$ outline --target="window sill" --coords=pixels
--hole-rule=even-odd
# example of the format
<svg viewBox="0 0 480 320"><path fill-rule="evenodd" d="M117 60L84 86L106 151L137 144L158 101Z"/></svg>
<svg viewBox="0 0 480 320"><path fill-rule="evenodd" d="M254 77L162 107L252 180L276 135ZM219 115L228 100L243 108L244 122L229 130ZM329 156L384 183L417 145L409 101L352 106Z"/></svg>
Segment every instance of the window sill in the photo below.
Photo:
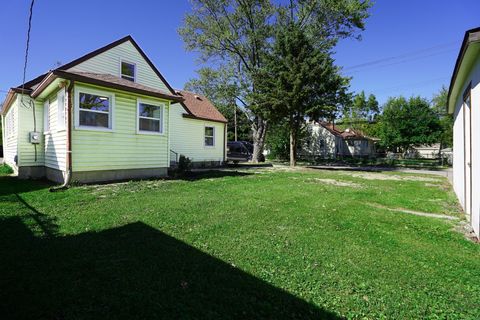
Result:
<svg viewBox="0 0 480 320"><path fill-rule="evenodd" d="M162 132L145 131L137 131L136 134L139 135L152 135L163 136L166 135Z"/></svg>
<svg viewBox="0 0 480 320"><path fill-rule="evenodd" d="M74 128L76 129L75 130L84 131L88 131L105 132L113 132L113 129L109 128L98 127L90 126L78 126Z"/></svg>

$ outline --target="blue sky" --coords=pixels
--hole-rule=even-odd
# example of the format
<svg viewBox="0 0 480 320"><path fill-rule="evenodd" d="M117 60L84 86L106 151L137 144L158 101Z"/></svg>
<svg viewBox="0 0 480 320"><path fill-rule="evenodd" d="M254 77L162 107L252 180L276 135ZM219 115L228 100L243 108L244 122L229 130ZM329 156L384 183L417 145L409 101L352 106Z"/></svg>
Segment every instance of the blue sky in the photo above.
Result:
<svg viewBox="0 0 480 320"><path fill-rule="evenodd" d="M344 74L353 76L351 90L375 94L382 104L389 96L406 95L419 95L429 98L443 86L448 84L464 33L468 29L479 26L480 1L476 0L378 0L372 9L361 41L350 39L341 41L336 49L335 58L338 65L345 67ZM182 23L184 15L191 9L188 0L155 1L139 0L132 2L85 0L78 2L51 0L37 0L34 9L27 80L55 67L56 62L65 63L126 35L131 34L167 79L174 87L181 88L188 79L196 76L195 71L200 67L197 61L197 54L185 51L183 43L177 32ZM3 0L0 15L0 38L2 45L0 64L0 99L2 100L8 88L21 84L28 14L29 0Z"/></svg>

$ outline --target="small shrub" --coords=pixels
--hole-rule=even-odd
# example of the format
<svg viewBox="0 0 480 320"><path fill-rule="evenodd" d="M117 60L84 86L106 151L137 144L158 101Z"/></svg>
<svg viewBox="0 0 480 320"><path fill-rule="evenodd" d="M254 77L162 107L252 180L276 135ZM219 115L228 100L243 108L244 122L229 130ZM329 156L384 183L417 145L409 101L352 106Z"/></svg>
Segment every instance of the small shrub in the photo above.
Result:
<svg viewBox="0 0 480 320"><path fill-rule="evenodd" d="M4 175L11 174L14 172L12 168L6 164L1 164L0 167L0 175Z"/></svg>
<svg viewBox="0 0 480 320"><path fill-rule="evenodd" d="M180 155L178 163L178 166L175 171L175 175L176 177L180 177L185 175L191 171L192 167L192 160L187 157L183 155Z"/></svg>

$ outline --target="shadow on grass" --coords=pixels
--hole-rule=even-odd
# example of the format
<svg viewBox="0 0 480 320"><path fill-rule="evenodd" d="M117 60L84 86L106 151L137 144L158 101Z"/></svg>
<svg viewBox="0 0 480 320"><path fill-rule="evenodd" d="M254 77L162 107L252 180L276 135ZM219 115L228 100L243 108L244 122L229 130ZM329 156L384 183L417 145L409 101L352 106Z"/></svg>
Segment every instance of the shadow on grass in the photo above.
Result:
<svg viewBox="0 0 480 320"><path fill-rule="evenodd" d="M40 237L35 236L22 218L16 216L0 220L0 313L4 319L155 319L159 318L174 319L184 318L223 319L310 319L340 319L335 314L321 309L267 283L164 233L140 222L102 231L66 236ZM35 211L37 215L44 217L40 212Z"/></svg>
<svg viewBox="0 0 480 320"><path fill-rule="evenodd" d="M0 197L5 196L27 192L29 192L42 189L46 189L52 186L52 183L44 180L21 180L14 176L0 176Z"/></svg>
<svg viewBox="0 0 480 320"><path fill-rule="evenodd" d="M228 177L237 177L253 175L254 173L247 172L243 172L227 170L218 170L213 169L209 170L193 171L186 173L183 177L173 178L176 179L190 181L195 181L205 179L212 179Z"/></svg>

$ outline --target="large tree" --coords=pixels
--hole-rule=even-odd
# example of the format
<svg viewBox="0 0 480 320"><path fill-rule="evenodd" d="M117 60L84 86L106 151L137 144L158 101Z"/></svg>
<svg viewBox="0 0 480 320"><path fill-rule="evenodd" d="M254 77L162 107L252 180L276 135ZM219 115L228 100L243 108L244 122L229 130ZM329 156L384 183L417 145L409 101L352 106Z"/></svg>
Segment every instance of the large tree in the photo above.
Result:
<svg viewBox="0 0 480 320"><path fill-rule="evenodd" d="M258 161L259 157L263 150L267 126L267 122L259 109L255 107L258 103L255 92L257 87L254 76L264 64L264 57L271 49L279 17L287 13L294 17L315 42L315 47L332 48L340 38L353 36L357 30L364 28L364 20L368 15L368 10L371 4L369 0L292 0L288 3L275 3L271 0L192 0L192 12L186 15L183 27L179 30L188 50L194 50L199 52L201 61L209 62L221 71L235 69L234 75L235 79L234 83L237 87L238 96L236 100L249 115L252 127L254 146L253 162Z"/></svg>
<svg viewBox="0 0 480 320"><path fill-rule="evenodd" d="M276 124L280 123L288 128L290 145L289 150L290 166L296 166L296 154L300 131L303 127L307 117L314 119L326 117L334 110L345 94L347 88L348 80L339 74L339 68L335 66L329 52L316 47L298 23L290 21L285 27L279 29L272 53L265 58L265 64L256 76L259 107L265 118Z"/></svg>
<svg viewBox="0 0 480 320"><path fill-rule="evenodd" d="M435 112L439 118L441 128L441 132L439 140L442 148L449 147L453 147L453 115L447 112L447 107L448 91L446 87L442 87L442 89L433 97L432 102L432 107Z"/></svg>
<svg viewBox="0 0 480 320"><path fill-rule="evenodd" d="M367 97L362 89L361 92L353 96L352 101L344 106L342 117L342 122L352 128L355 129L364 131L367 130L370 124L379 114L380 110L378 102L373 94L371 94Z"/></svg>
<svg viewBox="0 0 480 320"><path fill-rule="evenodd" d="M233 82L232 70L216 70L206 67L197 71L199 77L188 81L185 85L185 89L191 91L202 94L210 99L217 108L228 120L227 129L227 138L229 141L238 140L244 140L251 141L251 126L249 116L245 110L238 106L237 101L238 92L237 87Z"/></svg>
<svg viewBox="0 0 480 320"><path fill-rule="evenodd" d="M396 97L388 100L384 107L383 113L380 119L379 132L378 131L382 146L396 152L407 152L412 146L425 144L429 145L438 142L440 130L440 124L437 116L427 100L420 97L412 97L407 100L403 97Z"/></svg>

